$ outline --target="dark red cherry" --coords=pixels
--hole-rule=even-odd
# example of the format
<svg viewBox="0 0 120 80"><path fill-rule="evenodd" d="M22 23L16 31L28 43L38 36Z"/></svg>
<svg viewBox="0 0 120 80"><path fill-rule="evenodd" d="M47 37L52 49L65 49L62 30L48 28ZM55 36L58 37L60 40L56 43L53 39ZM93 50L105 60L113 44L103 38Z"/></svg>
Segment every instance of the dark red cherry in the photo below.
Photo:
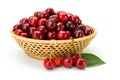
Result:
<svg viewBox="0 0 120 80"><path fill-rule="evenodd" d="M16 31L15 29L15 34L20 35L23 31L21 29L17 29Z"/></svg>
<svg viewBox="0 0 120 80"><path fill-rule="evenodd" d="M54 18L57 23L59 21L59 19L58 15L52 15L48 18L50 19Z"/></svg>
<svg viewBox="0 0 120 80"><path fill-rule="evenodd" d="M56 23L55 19L51 18L52 19L48 19L46 22L46 27L48 31L52 31L51 32L56 30Z"/></svg>
<svg viewBox="0 0 120 80"><path fill-rule="evenodd" d="M75 15L71 16L71 20L70 18L71 22L73 22L75 24L81 24L81 21L79 17L80 16Z"/></svg>
<svg viewBox="0 0 120 80"><path fill-rule="evenodd" d="M75 29L77 30L81 30L85 31L86 27L85 25L81 24L82 25L77 25Z"/></svg>
<svg viewBox="0 0 120 80"><path fill-rule="evenodd" d="M30 27L29 23L26 23L22 25L22 29L24 32L28 32Z"/></svg>
<svg viewBox="0 0 120 80"><path fill-rule="evenodd" d="M68 31L59 31L57 34L57 39L60 40L65 40L70 38L70 32Z"/></svg>
<svg viewBox="0 0 120 80"><path fill-rule="evenodd" d="M54 9L52 8L47 8L45 11L50 15L54 15Z"/></svg>
<svg viewBox="0 0 120 80"><path fill-rule="evenodd" d="M43 18L38 21L38 26L44 25L45 26L47 19Z"/></svg>
<svg viewBox="0 0 120 80"><path fill-rule="evenodd" d="M83 59L79 58L76 62L76 67L80 69L85 69L86 65L87 67L87 63L86 59Z"/></svg>
<svg viewBox="0 0 120 80"><path fill-rule="evenodd" d="M72 34L74 38L80 38L84 36L84 32L81 30L74 30Z"/></svg>
<svg viewBox="0 0 120 80"><path fill-rule="evenodd" d="M49 18L49 14L45 11L42 11L39 15L38 13L39 18L44 18L48 19Z"/></svg>
<svg viewBox="0 0 120 80"><path fill-rule="evenodd" d="M32 35L32 34L36 29L36 27L30 27L29 30L30 35Z"/></svg>
<svg viewBox="0 0 120 80"><path fill-rule="evenodd" d="M68 21L68 17L67 13L63 11L59 11L57 14L61 22L62 21L64 23L66 23Z"/></svg>
<svg viewBox="0 0 120 80"><path fill-rule="evenodd" d="M41 32L37 30L33 32L32 35L33 40L34 39L38 39L43 40L44 38L44 34Z"/></svg>
<svg viewBox="0 0 120 80"><path fill-rule="evenodd" d="M29 19L29 24L34 27L36 27L38 23L38 18L35 16L30 16Z"/></svg>
<svg viewBox="0 0 120 80"><path fill-rule="evenodd" d="M43 34L47 33L47 28L46 30L45 26L42 25L38 27L37 30L43 33Z"/></svg>
<svg viewBox="0 0 120 80"><path fill-rule="evenodd" d="M20 36L28 38L29 37L28 33L24 32L23 32L19 34L21 35Z"/></svg>
<svg viewBox="0 0 120 80"><path fill-rule="evenodd" d="M69 21L70 19L73 15L72 13L71 13L67 13L68 17Z"/></svg>
<svg viewBox="0 0 120 80"><path fill-rule="evenodd" d="M62 22L58 22L57 25L57 31L64 30L65 28L64 24Z"/></svg>
<svg viewBox="0 0 120 80"><path fill-rule="evenodd" d="M75 29L75 25L70 21L69 20L66 24L66 26L67 30L72 31Z"/></svg>
<svg viewBox="0 0 120 80"><path fill-rule="evenodd" d="M80 58L82 57L78 54L72 53L71 56L73 60L73 66L77 65L76 64L76 61Z"/></svg>
<svg viewBox="0 0 120 80"><path fill-rule="evenodd" d="M28 23L28 18L22 18L19 22L19 24L21 24L24 25L22 24Z"/></svg>
<svg viewBox="0 0 120 80"><path fill-rule="evenodd" d="M38 16L41 12L40 11L36 11L35 13L34 11L34 16L38 17Z"/></svg>
<svg viewBox="0 0 120 80"><path fill-rule="evenodd" d="M56 32L55 31L53 32L48 32L47 35L47 39L50 40L56 39Z"/></svg>
<svg viewBox="0 0 120 80"><path fill-rule="evenodd" d="M93 33L94 32L92 28L88 27L87 26L84 32L86 36L87 36Z"/></svg>
<svg viewBox="0 0 120 80"><path fill-rule="evenodd" d="M16 24L15 26L14 24L13 31L14 31L18 29L21 29L22 25L20 24Z"/></svg>

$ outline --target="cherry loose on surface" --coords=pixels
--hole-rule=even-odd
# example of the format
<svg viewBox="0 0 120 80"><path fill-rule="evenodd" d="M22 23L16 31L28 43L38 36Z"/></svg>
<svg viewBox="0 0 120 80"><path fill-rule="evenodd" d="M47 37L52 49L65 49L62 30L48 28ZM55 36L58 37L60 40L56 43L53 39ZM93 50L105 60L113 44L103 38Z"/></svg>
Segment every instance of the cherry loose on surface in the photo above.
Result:
<svg viewBox="0 0 120 80"><path fill-rule="evenodd" d="M86 59L78 59L76 62L76 67L80 69L84 69L87 65L87 63Z"/></svg>
<svg viewBox="0 0 120 80"><path fill-rule="evenodd" d="M54 64L53 61L52 61L48 58L47 57L44 61L44 66L45 68L50 70L54 68Z"/></svg>

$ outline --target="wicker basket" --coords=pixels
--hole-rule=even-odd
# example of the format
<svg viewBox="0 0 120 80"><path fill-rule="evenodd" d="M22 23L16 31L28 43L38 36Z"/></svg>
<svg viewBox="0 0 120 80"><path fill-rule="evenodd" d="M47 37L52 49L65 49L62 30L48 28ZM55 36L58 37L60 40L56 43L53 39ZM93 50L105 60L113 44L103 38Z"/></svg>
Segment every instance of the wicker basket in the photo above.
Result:
<svg viewBox="0 0 120 80"><path fill-rule="evenodd" d="M12 28L10 31L10 32L12 36L19 45L25 52L25 53L34 58L43 60L44 58L49 57L52 52L51 49L52 46L55 52L54 55L62 57L66 55L69 55L69 53L74 52L75 49L75 51L80 50L81 53L82 51L91 41L96 35L96 29L94 27L86 25L89 27L93 28L94 31L91 35L83 37L84 38L80 38L74 39L74 47L73 49L72 40L39 40L27 38L22 37L15 34L14 33Z"/></svg>

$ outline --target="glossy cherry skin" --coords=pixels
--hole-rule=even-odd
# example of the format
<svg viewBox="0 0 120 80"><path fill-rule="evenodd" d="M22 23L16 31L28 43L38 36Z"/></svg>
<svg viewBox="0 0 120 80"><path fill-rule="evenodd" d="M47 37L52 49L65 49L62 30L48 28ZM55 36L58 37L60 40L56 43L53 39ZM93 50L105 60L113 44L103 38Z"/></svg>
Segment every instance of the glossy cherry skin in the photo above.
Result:
<svg viewBox="0 0 120 80"><path fill-rule="evenodd" d="M73 60L73 66L77 65L76 64L76 61L80 58L81 58L79 54L72 53L71 56Z"/></svg>
<svg viewBox="0 0 120 80"><path fill-rule="evenodd" d="M61 59L58 57L53 57L52 60L54 64L55 67L57 67L61 66Z"/></svg>
<svg viewBox="0 0 120 80"><path fill-rule="evenodd" d="M57 31L63 31L65 28L64 24L62 22L58 22L57 25Z"/></svg>
<svg viewBox="0 0 120 80"><path fill-rule="evenodd" d="M88 27L87 26L84 32L86 36L87 36L93 33L94 32L92 28Z"/></svg>
<svg viewBox="0 0 120 80"><path fill-rule="evenodd" d="M54 15L54 9L52 8L47 8L45 11L50 15L48 16L53 15Z"/></svg>
<svg viewBox="0 0 120 80"><path fill-rule="evenodd" d="M36 29L44 34L48 33L47 32L47 30L45 26L42 25L40 26Z"/></svg>
<svg viewBox="0 0 120 80"><path fill-rule="evenodd" d="M23 31L21 29L17 29L16 31L15 29L15 34L20 35Z"/></svg>
<svg viewBox="0 0 120 80"><path fill-rule="evenodd" d="M21 29L22 25L20 24L16 24L15 26L14 24L13 31L14 31L18 29Z"/></svg>
<svg viewBox="0 0 120 80"><path fill-rule="evenodd" d="M81 58L77 60L76 63L76 67L80 69L85 69L86 65L87 67L87 63L86 59L81 59Z"/></svg>
<svg viewBox="0 0 120 80"><path fill-rule="evenodd" d="M69 39L70 35L70 32L68 31L59 31L57 34L57 39L60 40L64 40Z"/></svg>
<svg viewBox="0 0 120 80"><path fill-rule="evenodd" d="M49 40L53 40L54 39L55 41L56 37L56 32L55 31L53 32L48 32L47 35L47 39Z"/></svg>
<svg viewBox="0 0 120 80"><path fill-rule="evenodd" d="M69 21L73 15L72 13L67 13L68 17Z"/></svg>
<svg viewBox="0 0 120 80"><path fill-rule="evenodd" d="M56 30L56 23L55 19L51 18L53 19L48 19L46 22L46 27L48 31L52 31L51 32Z"/></svg>
<svg viewBox="0 0 120 80"><path fill-rule="evenodd" d="M57 14L61 22L66 23L68 21L68 17L67 13L63 11L59 11Z"/></svg>
<svg viewBox="0 0 120 80"><path fill-rule="evenodd" d="M29 24L34 27L36 27L38 23L38 18L35 16L30 16L29 19Z"/></svg>
<svg viewBox="0 0 120 80"><path fill-rule="evenodd" d="M42 11L42 12L38 14L38 16L41 20L41 18L45 18L48 19L49 17L49 15L46 11Z"/></svg>
<svg viewBox="0 0 120 80"><path fill-rule="evenodd" d="M73 61L72 57L65 57L67 58L62 58L62 63L64 67L71 68L73 63Z"/></svg>
<svg viewBox="0 0 120 80"><path fill-rule="evenodd" d="M19 22L19 24L23 24L22 25L26 23L28 23L28 19L26 18L22 18Z"/></svg>
<svg viewBox="0 0 120 80"><path fill-rule="evenodd" d="M86 27L85 25L81 24L82 25L77 25L75 29L77 30L81 30L85 31Z"/></svg>
<svg viewBox="0 0 120 80"><path fill-rule="evenodd" d="M84 32L81 30L74 30L72 34L74 38L80 38L84 36Z"/></svg>
<svg viewBox="0 0 120 80"><path fill-rule="evenodd" d="M44 61L44 66L45 68L50 70L54 68L54 64L53 61L48 58L47 57Z"/></svg>
<svg viewBox="0 0 120 80"><path fill-rule="evenodd" d="M47 19L43 18L38 21L38 26L44 25L45 26Z"/></svg>
<svg viewBox="0 0 120 80"><path fill-rule="evenodd" d="M69 20L66 24L66 26L67 30L72 31L75 29L75 25L70 21Z"/></svg>
<svg viewBox="0 0 120 80"><path fill-rule="evenodd" d="M43 40L44 38L44 34L41 32L37 30L33 32L32 35L33 40L34 39L38 39Z"/></svg>
<svg viewBox="0 0 120 80"><path fill-rule="evenodd" d="M75 24L80 24L81 22L80 18L78 17L80 16L74 15L70 17L72 18L70 19L72 23L73 22Z"/></svg>
<svg viewBox="0 0 120 80"><path fill-rule="evenodd" d="M21 35L20 36L28 38L29 37L28 33L24 32L23 32L19 34Z"/></svg>
<svg viewBox="0 0 120 80"><path fill-rule="evenodd" d="M50 19L54 18L57 23L59 21L59 19L58 15L52 15L48 18Z"/></svg>
<svg viewBox="0 0 120 80"><path fill-rule="evenodd" d="M22 30L25 32L29 32L30 24L28 23L26 23L22 25Z"/></svg>
<svg viewBox="0 0 120 80"><path fill-rule="evenodd" d="M29 34L32 35L32 34L36 29L36 27L30 27L29 30Z"/></svg>
<svg viewBox="0 0 120 80"><path fill-rule="evenodd" d="M40 17L38 17L41 12L40 11L36 11L35 13L34 11L34 16L35 16L39 18Z"/></svg>

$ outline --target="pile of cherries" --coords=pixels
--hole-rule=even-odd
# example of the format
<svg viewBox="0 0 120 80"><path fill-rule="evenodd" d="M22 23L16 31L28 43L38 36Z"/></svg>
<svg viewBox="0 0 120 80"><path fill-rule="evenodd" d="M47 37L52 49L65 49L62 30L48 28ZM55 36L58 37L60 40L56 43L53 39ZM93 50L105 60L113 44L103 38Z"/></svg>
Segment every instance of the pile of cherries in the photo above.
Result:
<svg viewBox="0 0 120 80"><path fill-rule="evenodd" d="M86 65L87 67L87 63L86 59L84 59L78 54L74 54L72 53L69 57L65 57L61 58L57 57L48 58L44 59L44 66L45 68L50 70L54 68L55 67L60 67L62 65L67 68L72 68L72 66L75 66L79 69L85 69Z"/></svg>
<svg viewBox="0 0 120 80"><path fill-rule="evenodd" d="M36 39L43 40L64 40L74 38L80 38L86 36L87 36L93 33L93 29L89 27L85 26L87 25L82 24L81 19L80 20L79 16L71 14L72 13L67 13L64 11L57 11L57 12L52 8L47 8L46 10L42 11L36 11L33 15L28 18L24 18L20 19L19 23L15 25L14 25L13 29L14 33L18 35L23 37Z"/></svg>

